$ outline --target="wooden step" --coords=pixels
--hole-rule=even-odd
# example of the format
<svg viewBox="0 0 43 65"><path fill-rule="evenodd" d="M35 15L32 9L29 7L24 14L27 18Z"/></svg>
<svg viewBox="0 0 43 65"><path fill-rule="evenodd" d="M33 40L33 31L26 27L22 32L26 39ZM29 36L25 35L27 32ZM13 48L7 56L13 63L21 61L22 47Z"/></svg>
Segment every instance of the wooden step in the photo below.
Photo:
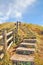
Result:
<svg viewBox="0 0 43 65"><path fill-rule="evenodd" d="M37 40L35 39L23 39L26 40Z"/></svg>
<svg viewBox="0 0 43 65"><path fill-rule="evenodd" d="M35 49L33 48L29 48L19 47L15 50L18 51L35 51Z"/></svg>
<svg viewBox="0 0 43 65"><path fill-rule="evenodd" d="M14 54L10 59L13 61L34 61L34 56L24 55Z"/></svg>
<svg viewBox="0 0 43 65"><path fill-rule="evenodd" d="M36 44L32 43L21 43L19 47L31 48L35 48L36 46Z"/></svg>
<svg viewBox="0 0 43 65"><path fill-rule="evenodd" d="M22 43L19 45L28 45L26 46L31 45L37 46L36 45L35 43L34 43Z"/></svg>
<svg viewBox="0 0 43 65"><path fill-rule="evenodd" d="M29 43L36 43L36 39L24 39L24 41L22 42Z"/></svg>

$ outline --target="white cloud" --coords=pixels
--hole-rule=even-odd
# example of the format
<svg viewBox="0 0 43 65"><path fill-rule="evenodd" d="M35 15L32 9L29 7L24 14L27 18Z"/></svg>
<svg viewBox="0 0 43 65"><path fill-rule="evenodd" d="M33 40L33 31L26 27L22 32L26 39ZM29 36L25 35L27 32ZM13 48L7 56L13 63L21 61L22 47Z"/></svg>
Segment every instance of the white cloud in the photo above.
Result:
<svg viewBox="0 0 43 65"><path fill-rule="evenodd" d="M0 4L0 22L1 20L0 24L2 22L4 22L10 18L10 17L18 19L21 19L23 14L26 10L27 6L29 9L29 6L33 5L34 2L35 4L36 0L7 0L7 2L6 4L6 0L4 0L5 2L2 1L3 4Z"/></svg>
<svg viewBox="0 0 43 65"><path fill-rule="evenodd" d="M22 16L21 12L16 11L15 13L15 17L18 18Z"/></svg>

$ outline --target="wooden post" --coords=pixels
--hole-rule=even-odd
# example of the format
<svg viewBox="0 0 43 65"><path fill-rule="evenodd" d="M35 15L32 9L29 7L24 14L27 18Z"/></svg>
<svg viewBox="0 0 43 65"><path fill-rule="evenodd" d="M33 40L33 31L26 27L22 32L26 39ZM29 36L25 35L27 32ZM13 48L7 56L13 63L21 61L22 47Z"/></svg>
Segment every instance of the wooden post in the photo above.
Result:
<svg viewBox="0 0 43 65"><path fill-rule="evenodd" d="M13 34L13 44L15 42L14 31L15 30L11 30L13 31L12 36Z"/></svg>
<svg viewBox="0 0 43 65"><path fill-rule="evenodd" d="M18 28L21 28L21 22L19 20Z"/></svg>
<svg viewBox="0 0 43 65"><path fill-rule="evenodd" d="M3 36L4 48L5 52L7 49L7 31L5 30L3 30Z"/></svg>
<svg viewBox="0 0 43 65"><path fill-rule="evenodd" d="M18 31L18 22L17 20L16 27L17 33Z"/></svg>

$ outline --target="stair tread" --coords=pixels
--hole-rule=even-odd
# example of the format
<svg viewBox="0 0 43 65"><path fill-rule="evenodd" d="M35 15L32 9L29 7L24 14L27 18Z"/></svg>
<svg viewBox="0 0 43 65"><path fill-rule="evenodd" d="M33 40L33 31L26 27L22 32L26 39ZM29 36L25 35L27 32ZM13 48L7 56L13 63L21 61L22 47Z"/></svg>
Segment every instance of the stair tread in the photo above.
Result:
<svg viewBox="0 0 43 65"><path fill-rule="evenodd" d="M18 51L16 50L20 51L18 50L27 51L35 51L35 49L33 48L29 48L19 47L15 50Z"/></svg>
<svg viewBox="0 0 43 65"><path fill-rule="evenodd" d="M14 54L10 59L14 61L34 61L34 56L24 55Z"/></svg>

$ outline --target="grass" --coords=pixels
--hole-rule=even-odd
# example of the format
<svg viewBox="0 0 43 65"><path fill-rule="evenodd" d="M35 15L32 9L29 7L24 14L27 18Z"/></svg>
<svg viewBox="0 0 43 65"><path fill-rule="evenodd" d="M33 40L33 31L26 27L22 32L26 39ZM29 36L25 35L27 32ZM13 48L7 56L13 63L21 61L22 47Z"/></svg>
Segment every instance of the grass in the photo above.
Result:
<svg viewBox="0 0 43 65"><path fill-rule="evenodd" d="M12 51L13 49L15 49L15 47L17 47L18 45L24 38L31 38L32 36L36 36L38 42L37 44L38 45L38 49L39 49L39 45L43 43L43 34L40 34L40 32L42 32L43 31L43 26L35 25L35 24L26 24L26 23L21 23L21 25L19 25L19 27L18 27L18 33L17 34L18 34L18 44L16 44L16 43L12 44L12 46L10 48L8 52L10 54L12 55L13 54ZM12 29L15 30L16 27L15 23L10 22L12 23L8 22L8 23L0 24L0 34L2 34L2 31L3 29L6 29L8 33L10 30L12 30ZM37 64L38 65L38 63L39 63L39 65L43 65L43 61L42 61L39 59L38 53L36 54L36 58L37 58L36 61L35 61ZM26 65L30 65L30 63L26 63ZM23 65L24 63L20 65ZM39 62L39 60L41 61ZM1 65L1 63L0 64ZM1 42L0 43L1 43ZM9 52L10 51L10 52ZM11 53L12 53L12 54ZM43 57L42 57L43 58ZM9 61L8 61L9 62ZM38 62L38 63L37 63Z"/></svg>

